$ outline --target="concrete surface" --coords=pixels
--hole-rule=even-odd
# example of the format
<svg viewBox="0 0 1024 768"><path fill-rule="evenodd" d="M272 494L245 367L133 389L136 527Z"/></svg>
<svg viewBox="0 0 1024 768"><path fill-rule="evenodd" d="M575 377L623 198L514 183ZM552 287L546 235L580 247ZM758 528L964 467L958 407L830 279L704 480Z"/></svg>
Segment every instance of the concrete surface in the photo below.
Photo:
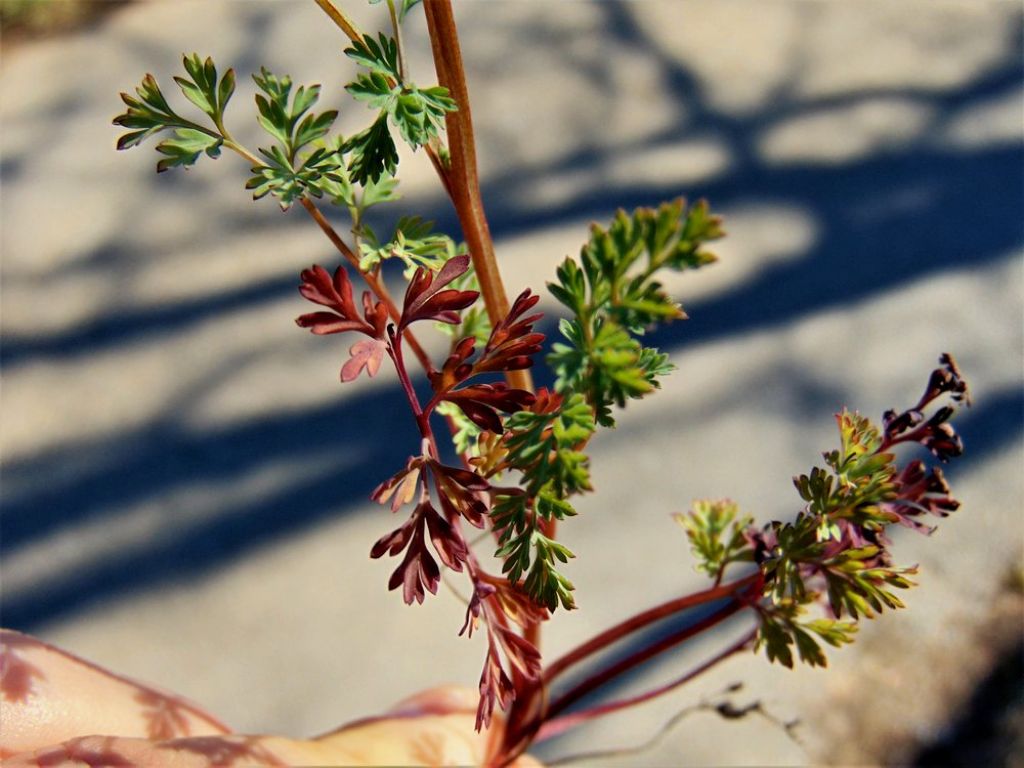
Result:
<svg viewBox="0 0 1024 768"><path fill-rule="evenodd" d="M510 292L548 279L559 259L578 250L590 221L681 194L708 198L728 223L719 266L672 283L692 318L660 336L680 367L661 394L635 406L593 444L595 492L561 531L579 558L568 568L582 609L551 621L544 641L550 657L637 609L702 584L670 515L700 496L730 496L762 520L792 514L800 504L789 480L835 443L831 414L844 405L872 414L914 400L940 351L954 352L974 387L976 406L960 420L968 455L948 473L964 508L933 537L899 536L901 560L922 565L907 611L873 622L827 672L771 668L760 658L738 659L687 689L547 746L545 757L642 742L676 711L743 679L737 703L757 699L778 720L802 719L799 745L762 717L728 723L708 713L693 714L644 755L603 759L605 764L718 765L899 762L939 734L991 660L989 617L1008 568L1022 556L1022 109L1021 8L1019 2L676 0L627 3L460 2L457 8L472 93L485 196ZM337 370L347 344L296 330L298 270L336 257L302 213L247 199L244 165L230 157L156 177L151 147L115 153L117 96L152 71L170 94L182 51L206 53L243 75L228 120L244 143L259 143L248 76L261 65L324 85L327 104L342 104L342 131L365 125L367 112L341 97L349 71L340 37L311 2L181 0L136 4L75 35L19 46L0 65L2 305L3 622L124 672L189 694L240 730L311 734L386 706L414 689L450 681L473 685L479 674L482 644L457 638L463 607L447 592L410 609L384 587L393 564L369 561L368 546L393 523L366 495L415 448L394 378L338 386ZM455 221L423 157L403 157L403 211L427 214L454 232ZM421 15L414 12L408 44L415 78L432 80ZM638 690L699 658L700 647L638 675L617 691ZM354 1L354 13L369 29L384 22L379 12Z"/></svg>

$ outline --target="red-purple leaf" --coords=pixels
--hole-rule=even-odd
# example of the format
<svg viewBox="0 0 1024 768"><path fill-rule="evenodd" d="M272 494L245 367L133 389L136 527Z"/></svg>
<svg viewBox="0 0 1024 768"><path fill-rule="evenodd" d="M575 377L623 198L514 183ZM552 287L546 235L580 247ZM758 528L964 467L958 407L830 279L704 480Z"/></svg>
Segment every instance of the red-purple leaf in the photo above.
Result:
<svg viewBox="0 0 1024 768"><path fill-rule="evenodd" d="M513 585L506 581L501 583L495 594L495 598L500 606L500 610L512 621L524 628L530 623L537 623L548 620L550 614L546 608L536 603L529 595L525 593L520 585Z"/></svg>
<svg viewBox="0 0 1024 768"><path fill-rule="evenodd" d="M530 679L537 679L541 672L541 655L537 648L527 640L506 627L497 627L496 632L507 659L526 677Z"/></svg>
<svg viewBox="0 0 1024 768"><path fill-rule="evenodd" d="M296 323L299 327L308 328L316 335L325 335L350 331L365 331L365 323L358 320L348 320L335 313L321 311L302 315L296 319Z"/></svg>
<svg viewBox="0 0 1024 768"><path fill-rule="evenodd" d="M446 477L450 478L467 490L476 491L487 491L490 487L490 483L484 478L474 472L465 469L440 465L434 465L435 471L443 473Z"/></svg>
<svg viewBox="0 0 1024 768"><path fill-rule="evenodd" d="M444 511L450 517L464 517L471 525L483 529L488 509L476 494L490 490L490 483L484 478L469 470L446 466L436 462L431 462L431 470L434 476L441 504Z"/></svg>
<svg viewBox="0 0 1024 768"><path fill-rule="evenodd" d="M951 490L941 470L937 466L929 470L921 460L915 460L906 465L894 479L895 492L893 498L880 504L879 509L889 517L891 521L920 532L931 534L936 528L924 524L916 519L925 514L946 517L960 507L960 503L950 495Z"/></svg>
<svg viewBox="0 0 1024 768"><path fill-rule="evenodd" d="M488 635L488 650L479 684L480 699L477 710L476 727L478 731L490 725L495 705L506 711L516 697L516 690L500 658L499 647L509 664L520 671L527 679L537 680L541 672L540 654L534 645L507 627L490 623ZM489 595L476 598L478 605L474 620ZM467 623L471 619L467 613ZM470 612L474 607L471 602Z"/></svg>
<svg viewBox="0 0 1024 768"><path fill-rule="evenodd" d="M470 257L463 255L450 259L434 277L429 270L422 268L415 273L406 291L402 316L399 326L400 329L415 321L429 319L454 324L459 322L458 311L471 305L480 295L475 291L442 290L445 286L468 270Z"/></svg>
<svg viewBox="0 0 1024 768"><path fill-rule="evenodd" d="M446 392L453 388L471 375L473 368L467 361L474 351L475 345L475 338L467 337L460 340L442 366L440 371L431 372L429 376L432 387L436 393Z"/></svg>
<svg viewBox="0 0 1024 768"><path fill-rule="evenodd" d="M474 527L482 529L484 526L488 510L487 506L470 492L465 491L450 483L442 484L440 492L440 501L445 514L451 517L463 517Z"/></svg>
<svg viewBox="0 0 1024 768"><path fill-rule="evenodd" d="M465 399L455 402L467 417L475 424L481 428L498 434L502 433L503 429L501 418L497 411L492 407L479 403L478 401Z"/></svg>
<svg viewBox="0 0 1024 768"><path fill-rule="evenodd" d="M427 319L453 324L458 324L460 320L458 312L472 305L480 294L475 291L460 291L452 289L439 292L422 302L407 322L414 320Z"/></svg>
<svg viewBox="0 0 1024 768"><path fill-rule="evenodd" d="M361 340L355 343L350 349L351 358L343 366L341 370L341 382L350 382L356 379L365 367L369 378L375 376L379 369L387 346L382 340L370 338Z"/></svg>
<svg viewBox="0 0 1024 768"><path fill-rule="evenodd" d="M299 288L301 294L310 301L329 307L349 316L357 316L356 308L353 300L352 287L344 268L339 266L336 270L332 279L327 270L318 265L314 265L311 269L303 270L300 276L302 282Z"/></svg>
<svg viewBox="0 0 1024 768"><path fill-rule="evenodd" d="M487 582L477 581L474 586L474 592L467 606L465 621L463 627L460 629L459 636L467 633L467 637L472 637L472 634L478 624L483 606L483 601L489 597L497 591L497 587Z"/></svg>
<svg viewBox="0 0 1024 768"><path fill-rule="evenodd" d="M389 581L389 590L395 590L400 584L403 588L403 600L407 604L414 602L423 603L426 591L436 594L440 578L440 573L436 562L427 550L425 540L425 517L420 506L407 524L412 532L406 539L408 543L405 556L393 573ZM392 554L397 553L393 544L389 548Z"/></svg>
<svg viewBox="0 0 1024 768"><path fill-rule="evenodd" d="M432 543L442 562L450 569L460 572L468 554L466 546L451 524L440 516L433 507L429 507L423 512Z"/></svg>
<svg viewBox="0 0 1024 768"><path fill-rule="evenodd" d="M392 499L391 509L394 513L402 506L414 499L424 461L423 457L410 457L405 467L390 478L381 483L371 494L371 499L381 504L387 503L388 499Z"/></svg>
<svg viewBox="0 0 1024 768"><path fill-rule="evenodd" d="M482 674L479 683L480 700L477 711L475 728L479 731L489 726L496 705L503 709L507 709L515 698L515 687L501 665L497 649L491 636Z"/></svg>
<svg viewBox="0 0 1024 768"><path fill-rule="evenodd" d="M435 510L428 499L424 498L415 508L408 520L400 527L380 538L371 549L371 557L380 559L385 553L395 557L405 549L405 556L389 579L389 589L393 590L402 585L404 602L423 602L426 591L436 593L440 575L437 563L428 551L426 537L428 533L435 550L443 564L452 570L461 571L468 554L466 544L458 530ZM407 468L378 488L374 495L383 502L398 488L400 494L413 477L410 488L414 488L419 466L414 469ZM412 459L411 464L423 459Z"/></svg>
<svg viewBox="0 0 1024 768"><path fill-rule="evenodd" d="M368 293L363 294L363 317L359 313L353 298L352 287L344 267L337 267L333 279L323 267L315 265L301 273L300 293L309 301L330 308L332 312L321 311L302 315L296 321L299 326L311 328L313 333L322 335L352 331L358 331L374 338L383 338L387 315L386 307L380 302L373 306Z"/></svg>
<svg viewBox="0 0 1024 768"><path fill-rule="evenodd" d="M532 332L533 325L543 316L539 313L523 317L539 300L539 296L533 295L528 289L517 297L508 314L496 324L480 358L474 365L474 373L481 373L489 371L507 371L527 368L532 365L532 357L540 351L545 337L540 333Z"/></svg>
<svg viewBox="0 0 1024 768"><path fill-rule="evenodd" d="M453 257L446 262L438 272L434 280L433 285L434 290L444 287L463 274L469 269L470 259L468 255L464 254Z"/></svg>
<svg viewBox="0 0 1024 768"><path fill-rule="evenodd" d="M403 601L407 604L417 603L422 604L425 599L426 591L436 594L440 578L439 570L436 562L424 548L414 544L409 548L403 561L393 573L389 581L389 590L394 590L401 585L403 589Z"/></svg>
<svg viewBox="0 0 1024 768"><path fill-rule="evenodd" d="M374 338L384 339L385 334L385 330L389 317L388 310L384 302L380 301L373 303L371 295L368 291L364 291L362 298L364 319L374 328Z"/></svg>
<svg viewBox="0 0 1024 768"><path fill-rule="evenodd" d="M448 393L441 399L453 402L461 408L467 417L482 428L498 434L504 431L498 410L513 414L530 406L536 397L528 391L510 388L501 383L471 385Z"/></svg>
<svg viewBox="0 0 1024 768"><path fill-rule="evenodd" d="M392 556L396 555L406 547L414 530L415 518L411 518L407 522L398 528L382 537L372 546L370 556L374 559L378 559L387 553Z"/></svg>

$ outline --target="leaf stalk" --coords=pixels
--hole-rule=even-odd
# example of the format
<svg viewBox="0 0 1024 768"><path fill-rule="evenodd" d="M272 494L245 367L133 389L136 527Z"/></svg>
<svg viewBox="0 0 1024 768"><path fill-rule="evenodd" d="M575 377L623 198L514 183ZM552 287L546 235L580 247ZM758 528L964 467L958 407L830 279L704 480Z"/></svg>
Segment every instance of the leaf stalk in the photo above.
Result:
<svg viewBox="0 0 1024 768"><path fill-rule="evenodd" d="M364 279L378 299L384 302L388 309L389 316L398 324L402 314L378 275L359 269L359 258L337 232L312 200L303 195L300 202L335 247ZM415 337L410 331L405 331L405 336L411 350L427 373L433 372L434 368L426 352Z"/></svg>

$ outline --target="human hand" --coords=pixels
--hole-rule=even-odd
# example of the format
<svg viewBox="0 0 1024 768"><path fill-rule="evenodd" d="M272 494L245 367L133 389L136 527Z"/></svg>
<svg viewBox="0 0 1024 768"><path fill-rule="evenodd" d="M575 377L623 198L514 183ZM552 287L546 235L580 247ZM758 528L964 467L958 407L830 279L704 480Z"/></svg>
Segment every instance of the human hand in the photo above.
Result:
<svg viewBox="0 0 1024 768"><path fill-rule="evenodd" d="M369 765L483 765L486 761L490 740L500 735L501 723L495 722L490 731L479 735L474 729L477 693L471 689L450 687L432 689L405 700L382 716L363 719L311 740L235 734L218 719L183 698L122 677L29 636L8 630L0 630L0 754L5 766L145 765L154 768L206 768L210 766ZM511 764L517 768L541 768L537 762L524 755Z"/></svg>

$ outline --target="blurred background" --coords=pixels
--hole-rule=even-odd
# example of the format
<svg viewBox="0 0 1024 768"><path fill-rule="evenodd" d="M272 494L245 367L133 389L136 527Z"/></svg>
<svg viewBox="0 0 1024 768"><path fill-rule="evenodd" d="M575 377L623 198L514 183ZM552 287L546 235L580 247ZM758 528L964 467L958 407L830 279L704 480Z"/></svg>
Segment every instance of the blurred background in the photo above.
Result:
<svg viewBox="0 0 1024 768"><path fill-rule="evenodd" d="M753 657L735 660L671 696L543 746L542 757L642 744L679 710L719 701L717 691L742 680L730 701L761 706L739 721L697 708L643 753L587 761L607 765L1023 764L1021 562L1024 528L1022 245L1024 238L1022 16L1020 2L675 0L618 3L482 0L456 3L474 112L484 196L509 292L542 285L562 258L578 251L591 221L606 222L614 211L679 196L706 197L727 222L718 265L671 283L692 319L658 336L679 367L659 395L634 405L592 445L595 492L559 532L579 557L568 566L581 609L546 626L549 659L634 611L702 585L671 515L697 498L730 496L761 521L792 515L801 504L790 482L837 442L832 414L845 405L871 415L915 401L941 351L955 353L974 390L975 405L959 419L967 454L947 472L963 508L930 538L898 532L897 554L922 569L905 611L868 623L854 647L832 654L829 671L785 670ZM338 258L300 208L283 215L269 199L253 203L243 188L248 168L233 155L156 177L152 146L115 153L117 98L152 71L176 105L181 52L197 51L240 73L227 123L245 144L260 144L248 74L263 65L300 83L321 82L346 134L366 126L370 114L341 91L353 71L341 53L346 42L311 1L209 0L92 3L2 0L3 46L0 62L0 245L2 249L2 389L0 393L2 623L199 701L239 730L309 735L386 707L413 690L445 682L476 685L483 641L456 637L465 608L447 591L413 609L385 589L393 563L368 560L369 545L394 525L366 496L416 448L416 433L393 375L340 386L336 376L349 342L313 337L292 323L305 308L295 289L300 268ZM401 165L403 200L379 222L418 212L457 235L457 222L423 155L404 154ZM679 673L724 640L724 634L643 670L615 691L638 691ZM415 10L405 26L414 81L434 82L422 13ZM366 30L385 26L382 7L345 2Z"/></svg>

